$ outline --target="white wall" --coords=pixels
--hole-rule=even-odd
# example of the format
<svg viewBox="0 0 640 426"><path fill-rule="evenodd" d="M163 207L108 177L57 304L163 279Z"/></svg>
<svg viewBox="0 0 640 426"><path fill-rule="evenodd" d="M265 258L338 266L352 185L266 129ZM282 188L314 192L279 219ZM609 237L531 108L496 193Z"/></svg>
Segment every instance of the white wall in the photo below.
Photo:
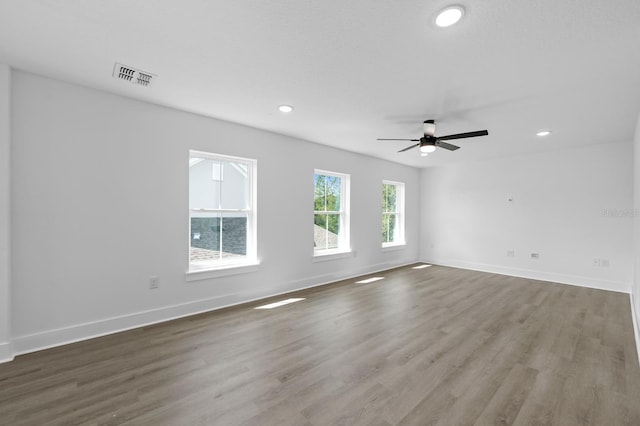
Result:
<svg viewBox="0 0 640 426"><path fill-rule="evenodd" d="M238 125L144 103L16 71L12 76L12 105L13 147L11 166L13 248L12 325L14 351L18 353L252 299L416 261L418 257L419 170L389 162ZM261 264L256 272L192 282L185 281L188 259L188 169L189 149L258 159L258 254ZM352 245L355 257L313 263L313 172L316 168L351 174ZM381 180L405 181L407 194L407 246L404 250L382 251L380 245ZM159 289L148 290L149 276L159 276Z"/></svg>
<svg viewBox="0 0 640 426"><path fill-rule="evenodd" d="M636 345L640 362L640 117L639 115L634 142L634 153L633 157L634 161L633 187L634 195L634 228L633 233L634 245L633 249L634 259L634 276L633 285L631 290L632 312L634 321L634 325L636 337Z"/></svg>
<svg viewBox="0 0 640 426"><path fill-rule="evenodd" d="M421 178L421 258L425 261L466 268L620 291L629 292L632 279L632 143L612 143L505 159L424 169ZM609 260L609 267L593 267L593 258ZM539 261L530 258L531 252L540 253ZM507 257L507 251L515 251L515 257Z"/></svg>
<svg viewBox="0 0 640 426"><path fill-rule="evenodd" d="M0 64L0 362L12 359L10 317L11 307L10 298L10 199L10 98L10 83L11 71L7 65Z"/></svg>

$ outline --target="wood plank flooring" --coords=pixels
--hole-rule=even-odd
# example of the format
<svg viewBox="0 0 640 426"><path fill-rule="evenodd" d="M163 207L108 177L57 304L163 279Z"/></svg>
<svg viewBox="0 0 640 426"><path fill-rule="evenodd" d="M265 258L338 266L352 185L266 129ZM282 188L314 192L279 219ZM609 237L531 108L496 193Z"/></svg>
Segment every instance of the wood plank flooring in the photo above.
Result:
<svg viewBox="0 0 640 426"><path fill-rule="evenodd" d="M0 424L5 425L296 425L640 425L640 370L636 353L628 294L617 293L437 266L417 270L407 266L374 275L386 278L369 284L357 284L355 279L287 295L307 300L270 310L254 310L256 303L200 315L17 357L12 363L0 364Z"/></svg>

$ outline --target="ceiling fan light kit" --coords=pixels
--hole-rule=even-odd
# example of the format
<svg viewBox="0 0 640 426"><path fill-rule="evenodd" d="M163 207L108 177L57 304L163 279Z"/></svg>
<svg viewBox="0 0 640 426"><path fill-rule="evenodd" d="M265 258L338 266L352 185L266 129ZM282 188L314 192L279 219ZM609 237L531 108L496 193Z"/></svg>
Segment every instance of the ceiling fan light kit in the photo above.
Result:
<svg viewBox="0 0 640 426"><path fill-rule="evenodd" d="M442 148L453 152L461 147L442 141L484 136L489 134L487 130L474 131L443 136L435 137L435 120L425 120L423 123L423 136L419 139L385 139L379 138L378 141L407 141L418 142L398 151L399 152L403 152L418 147L422 156L425 156L433 152L438 148Z"/></svg>

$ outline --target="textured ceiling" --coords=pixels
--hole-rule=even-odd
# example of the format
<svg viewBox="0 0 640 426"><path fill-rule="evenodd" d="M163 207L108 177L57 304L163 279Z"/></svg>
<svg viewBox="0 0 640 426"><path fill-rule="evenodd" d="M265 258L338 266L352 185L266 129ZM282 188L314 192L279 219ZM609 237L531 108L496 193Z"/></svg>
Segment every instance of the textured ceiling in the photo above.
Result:
<svg viewBox="0 0 640 426"><path fill-rule="evenodd" d="M326 0L145 0L0 0L0 60L12 67L119 94L420 167L594 144L632 140L640 105L640 0L508 0L460 1L467 11L460 24L443 30L432 25L435 14L452 1ZM435 119L438 124L436 135L488 129L491 136L457 141L462 148L455 152L440 150L428 157L419 157L417 150L395 153L409 144L402 142L378 142L376 138L419 138L424 119ZM158 79L148 89L126 84L111 77L115 61L158 74ZM276 111L279 104L294 104L296 110L287 116ZM553 128L553 136L541 140L533 136L541 128Z"/></svg>

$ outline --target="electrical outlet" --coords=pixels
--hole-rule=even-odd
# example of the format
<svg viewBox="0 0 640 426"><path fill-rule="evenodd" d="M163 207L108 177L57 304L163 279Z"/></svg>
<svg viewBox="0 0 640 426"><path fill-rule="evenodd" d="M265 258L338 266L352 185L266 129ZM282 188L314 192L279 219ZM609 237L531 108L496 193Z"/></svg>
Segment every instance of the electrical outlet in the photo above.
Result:
<svg viewBox="0 0 640 426"><path fill-rule="evenodd" d="M513 250L508 250L506 253L507 257L515 257L515 251Z"/></svg>
<svg viewBox="0 0 640 426"><path fill-rule="evenodd" d="M599 258L594 258L592 264L594 267L598 267L601 266L601 262Z"/></svg>
<svg viewBox="0 0 640 426"><path fill-rule="evenodd" d="M157 289L159 286L159 278L156 276L151 276L149 279L149 289Z"/></svg>
<svg viewBox="0 0 640 426"><path fill-rule="evenodd" d="M603 267L609 267L610 263L609 264L609 259L600 259L600 266Z"/></svg>
<svg viewBox="0 0 640 426"><path fill-rule="evenodd" d="M531 259L538 260L540 258L540 254L538 253L531 253Z"/></svg>

